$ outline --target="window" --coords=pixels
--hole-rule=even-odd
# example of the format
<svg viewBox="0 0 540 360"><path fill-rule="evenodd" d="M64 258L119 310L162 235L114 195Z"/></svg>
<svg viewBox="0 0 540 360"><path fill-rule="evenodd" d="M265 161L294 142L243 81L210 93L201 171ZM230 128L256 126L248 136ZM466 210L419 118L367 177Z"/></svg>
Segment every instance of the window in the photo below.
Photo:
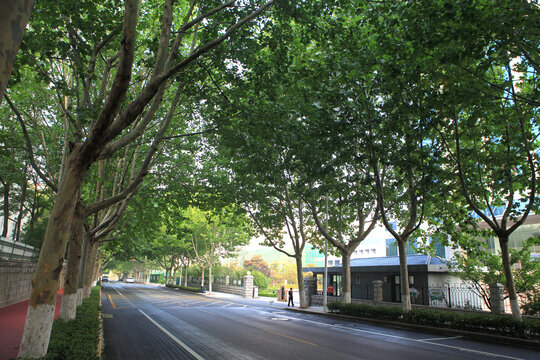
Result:
<svg viewBox="0 0 540 360"><path fill-rule="evenodd" d="M397 243L394 238L390 238L392 239L386 239L386 256L397 256L398 254L398 248ZM407 242L406 247L406 254L409 255L417 254L418 253L417 244L415 243ZM376 249L372 249L373 253L375 253Z"/></svg>
<svg viewBox="0 0 540 360"><path fill-rule="evenodd" d="M394 220L394 222L391 222L389 223L392 229L395 230L397 229L397 224ZM386 231L388 232L387 228Z"/></svg>
<svg viewBox="0 0 540 360"><path fill-rule="evenodd" d="M389 238L391 239L386 239L386 256L397 256L398 254L397 244L394 238Z"/></svg>
<svg viewBox="0 0 540 360"><path fill-rule="evenodd" d="M374 254L376 254L376 249L371 249L371 253Z"/></svg>
<svg viewBox="0 0 540 360"><path fill-rule="evenodd" d="M434 236L429 238L430 240L430 244L433 248L435 251L435 256L442 258L445 258L445 247L437 236Z"/></svg>

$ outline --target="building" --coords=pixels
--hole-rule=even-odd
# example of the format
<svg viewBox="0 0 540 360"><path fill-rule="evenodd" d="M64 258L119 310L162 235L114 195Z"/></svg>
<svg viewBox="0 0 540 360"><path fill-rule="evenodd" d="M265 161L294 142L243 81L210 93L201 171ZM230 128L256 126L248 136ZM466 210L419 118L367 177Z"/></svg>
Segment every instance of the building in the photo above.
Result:
<svg viewBox="0 0 540 360"><path fill-rule="evenodd" d="M482 300L471 288L462 283L460 279L450 274L445 260L427 255L415 254L407 256L411 300L412 304L435 306L481 309L483 305ZM374 281L382 281L383 302L400 302L400 269L398 255L372 258L361 258L351 260L351 298L356 299L373 300ZM328 267L329 296L341 296L342 282L342 267L338 266ZM324 267L305 267L304 272L312 272L315 277L322 279L324 272Z"/></svg>

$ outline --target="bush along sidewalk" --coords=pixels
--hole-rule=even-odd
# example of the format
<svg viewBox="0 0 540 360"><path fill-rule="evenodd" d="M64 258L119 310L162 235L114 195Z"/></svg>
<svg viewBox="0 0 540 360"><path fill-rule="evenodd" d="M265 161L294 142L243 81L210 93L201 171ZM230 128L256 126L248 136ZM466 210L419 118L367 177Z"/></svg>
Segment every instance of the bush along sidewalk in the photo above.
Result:
<svg viewBox="0 0 540 360"><path fill-rule="evenodd" d="M77 309L76 318L68 321L61 319L57 319L53 324L49 346L47 355L41 359L53 360L67 359L90 360L99 359L98 346L100 335L100 287L97 286L92 289L90 297L83 300L83 303Z"/></svg>
<svg viewBox="0 0 540 360"><path fill-rule="evenodd" d="M277 298L277 290L266 290L268 289L263 290L259 289L258 294L259 296L266 297L270 297Z"/></svg>
<svg viewBox="0 0 540 360"><path fill-rule="evenodd" d="M371 305L365 304L345 304L338 302L333 302L328 304L328 308L330 312L350 316L395 321L426 326L441 327L466 331L479 332L528 339L540 340L540 319L534 318L523 318L521 321L515 320L510 316L489 314L482 314L452 311L429 309L413 309L408 312L404 312L400 307Z"/></svg>
<svg viewBox="0 0 540 360"><path fill-rule="evenodd" d="M175 285L171 284L166 284L165 286L169 288L178 289L187 291L192 292L197 292L197 293L201 292L201 288L192 287L188 286Z"/></svg>

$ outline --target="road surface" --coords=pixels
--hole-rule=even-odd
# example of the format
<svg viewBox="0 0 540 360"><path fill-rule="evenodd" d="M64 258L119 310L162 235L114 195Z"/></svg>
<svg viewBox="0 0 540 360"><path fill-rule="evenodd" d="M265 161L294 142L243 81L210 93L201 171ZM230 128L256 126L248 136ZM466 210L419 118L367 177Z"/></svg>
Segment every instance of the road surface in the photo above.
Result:
<svg viewBox="0 0 540 360"><path fill-rule="evenodd" d="M325 359L391 359L439 360L472 359L540 359L540 351L528 349L475 341L453 336L444 336L379 326L329 317L285 310L281 304L236 298L222 298L186 293L155 286L110 282L102 285L103 323L104 328L105 360L164 359L296 359Z"/></svg>

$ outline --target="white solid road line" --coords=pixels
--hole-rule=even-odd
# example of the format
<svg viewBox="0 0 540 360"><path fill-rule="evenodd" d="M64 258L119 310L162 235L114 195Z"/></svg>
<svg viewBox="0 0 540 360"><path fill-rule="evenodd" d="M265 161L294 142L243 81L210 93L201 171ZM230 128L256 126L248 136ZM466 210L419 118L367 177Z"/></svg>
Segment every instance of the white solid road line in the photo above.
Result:
<svg viewBox="0 0 540 360"><path fill-rule="evenodd" d="M448 340L462 338L462 336L455 336L453 337L446 337L432 338L418 339L415 341L421 341L428 342L433 341Z"/></svg>
<svg viewBox="0 0 540 360"><path fill-rule="evenodd" d="M184 343L167 330L153 319L141 310L139 308L139 311L155 325L173 340L198 360L204 360L204 358L202 357L190 348Z"/></svg>
<svg viewBox="0 0 540 360"><path fill-rule="evenodd" d="M114 290L121 296L125 298L127 298L115 287L114 286Z"/></svg>

